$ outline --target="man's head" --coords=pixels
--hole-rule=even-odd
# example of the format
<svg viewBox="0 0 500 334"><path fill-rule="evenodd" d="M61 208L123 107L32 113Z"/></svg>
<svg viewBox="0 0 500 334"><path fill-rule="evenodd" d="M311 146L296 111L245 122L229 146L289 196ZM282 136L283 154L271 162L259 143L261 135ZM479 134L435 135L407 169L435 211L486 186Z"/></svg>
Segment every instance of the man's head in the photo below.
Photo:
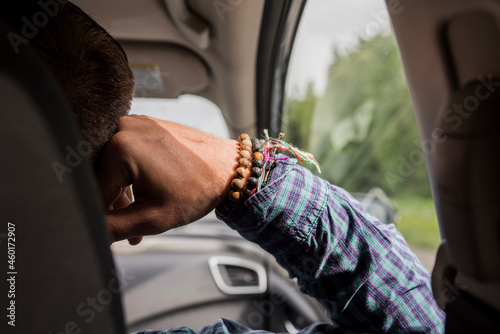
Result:
<svg viewBox="0 0 500 334"><path fill-rule="evenodd" d="M134 79L124 52L117 42L108 33L86 14L73 4L68 3L60 6L58 13L50 18L46 26L40 28L36 36L29 40L29 44L46 63L65 93L72 109L83 140L89 145L90 149L89 159L94 163L104 145L115 133L118 119L128 113L134 90Z"/></svg>

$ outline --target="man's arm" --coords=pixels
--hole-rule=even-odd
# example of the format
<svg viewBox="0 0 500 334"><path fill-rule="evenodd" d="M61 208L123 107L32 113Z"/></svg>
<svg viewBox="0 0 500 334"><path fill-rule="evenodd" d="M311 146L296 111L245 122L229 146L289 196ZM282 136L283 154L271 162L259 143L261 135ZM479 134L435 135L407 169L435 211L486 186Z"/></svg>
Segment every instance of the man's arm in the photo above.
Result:
<svg viewBox="0 0 500 334"><path fill-rule="evenodd" d="M383 225L365 212L357 202L344 191L313 175L291 161L280 161L272 176L272 182L231 212L219 212L222 219L246 238L257 243L276 257L279 263L288 270L290 276L298 278L300 289L323 303L335 325L318 324L305 330L306 333L319 332L371 331L378 332L442 332L444 316L433 300L428 275L394 227ZM108 143L102 159L99 174L106 207L112 206L123 193L123 187L133 184L136 201L129 206L108 212L108 223L113 236L121 239L162 232L179 225L190 223L222 203L229 190L237 159L237 146L235 142L217 138L186 127L149 118L136 116L123 118L118 134ZM230 320L220 320L216 324L204 328L203 332L243 333L249 330ZM183 328L170 330L180 332L191 331Z"/></svg>
<svg viewBox="0 0 500 334"><path fill-rule="evenodd" d="M292 160L281 162L274 172L271 184L248 199L245 203L231 211L218 210L218 216L247 239L258 244L264 249L275 256L277 260L289 273L292 278L297 277L300 289L323 304L334 324L315 324L304 329L300 333L363 333L367 332L386 333L444 333L444 314L434 301L430 287L430 277L393 225L383 225L363 210L358 202L346 192L311 174ZM255 332L231 320L221 319L214 324L203 328L196 333L252 333ZM139 333L195 333L192 329L181 327L164 332L147 331Z"/></svg>
<svg viewBox="0 0 500 334"><path fill-rule="evenodd" d="M258 244L264 249L276 257L277 261L289 272L290 277L297 277L301 291L315 298L323 304L333 322L342 328L363 332L385 332L439 333L444 331L444 314L433 299L429 274L408 247L404 239L393 225L384 225L363 210L360 204L347 192L330 184L289 160L281 162L273 173L273 182L233 211L218 216L247 239Z"/></svg>

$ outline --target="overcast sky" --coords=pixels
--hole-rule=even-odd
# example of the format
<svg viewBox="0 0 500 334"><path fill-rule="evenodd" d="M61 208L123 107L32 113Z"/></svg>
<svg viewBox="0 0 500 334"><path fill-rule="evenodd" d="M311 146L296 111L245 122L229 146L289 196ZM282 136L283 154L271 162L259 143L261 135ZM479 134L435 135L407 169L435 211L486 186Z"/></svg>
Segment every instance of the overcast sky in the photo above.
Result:
<svg viewBox="0 0 500 334"><path fill-rule="evenodd" d="M290 63L287 82L287 91L292 94L303 90L308 81L314 81L316 93L321 93L326 85L328 67L331 62L334 48L341 51L345 51L355 43L357 36L370 37L381 31L388 31L389 24L385 2L381 0L309 0L306 5L297 34Z"/></svg>
<svg viewBox="0 0 500 334"><path fill-rule="evenodd" d="M316 93L321 94L326 87L328 66L331 64L334 47L343 53L354 45L358 37L370 37L382 31L388 31L389 23L384 0L308 0L297 34L290 63L287 81L287 93L292 95L301 93L309 81L313 81ZM154 117L189 125L204 131L223 137L229 136L225 123L217 106L211 102L197 96L183 96L175 100L143 99L135 99L131 112L137 114L147 114Z"/></svg>

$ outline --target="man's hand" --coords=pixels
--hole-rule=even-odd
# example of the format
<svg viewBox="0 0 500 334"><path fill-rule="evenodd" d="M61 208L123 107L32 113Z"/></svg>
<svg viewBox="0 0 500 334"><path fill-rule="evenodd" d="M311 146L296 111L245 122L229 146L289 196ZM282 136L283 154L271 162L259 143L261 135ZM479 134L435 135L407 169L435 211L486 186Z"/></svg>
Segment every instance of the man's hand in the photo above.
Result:
<svg viewBox="0 0 500 334"><path fill-rule="evenodd" d="M235 140L222 139L185 126L148 117L134 115L121 117L117 133L106 145L99 165L98 176L107 212L108 226L115 241L163 232L175 227L187 224L199 219L211 211L225 199L230 189L230 184L237 162L239 145ZM127 204L126 190L129 185L133 186L135 201Z"/></svg>

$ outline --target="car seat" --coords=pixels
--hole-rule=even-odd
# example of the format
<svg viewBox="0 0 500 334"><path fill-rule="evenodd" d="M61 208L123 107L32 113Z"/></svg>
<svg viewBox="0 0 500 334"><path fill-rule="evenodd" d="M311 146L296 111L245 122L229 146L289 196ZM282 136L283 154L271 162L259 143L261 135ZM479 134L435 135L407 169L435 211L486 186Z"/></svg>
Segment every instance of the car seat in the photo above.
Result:
<svg viewBox="0 0 500 334"><path fill-rule="evenodd" d="M70 110L58 86L43 64L28 48L29 40L14 47L12 41L13 36L6 20L0 20L0 158L0 252L4 261L3 272L9 280L2 278L0 285L2 317L0 324L0 333L81 333L116 333L125 333L120 296L120 284L115 274L101 201L93 174L85 159L83 147L79 141Z"/></svg>
<svg viewBox="0 0 500 334"><path fill-rule="evenodd" d="M486 0L398 1L386 0L399 48L410 90L428 167L441 234L443 241L439 249L433 274L433 291L436 301L446 312L446 333L476 333L497 332L500 327L500 205L500 179L497 174L500 161L498 146L500 142L500 61L500 0Z"/></svg>

